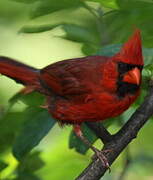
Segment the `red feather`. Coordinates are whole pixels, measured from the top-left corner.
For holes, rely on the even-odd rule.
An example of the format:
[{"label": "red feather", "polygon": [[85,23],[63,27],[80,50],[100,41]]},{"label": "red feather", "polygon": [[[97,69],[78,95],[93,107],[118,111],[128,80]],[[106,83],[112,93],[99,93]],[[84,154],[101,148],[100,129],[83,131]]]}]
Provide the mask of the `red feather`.
[{"label": "red feather", "polygon": [[140,30],[138,29],[136,29],[134,33],[129,39],[123,46],[120,52],[113,57],[116,57],[117,62],[119,60],[125,63],[131,64],[135,64],[144,65],[143,60],[142,52],[141,37]]},{"label": "red feather", "polygon": [[0,59],[0,73],[9,77],[22,84],[27,85],[34,85],[38,84],[38,70],[29,66],[28,66],[24,64],[11,59],[11,58],[1,56]]}]

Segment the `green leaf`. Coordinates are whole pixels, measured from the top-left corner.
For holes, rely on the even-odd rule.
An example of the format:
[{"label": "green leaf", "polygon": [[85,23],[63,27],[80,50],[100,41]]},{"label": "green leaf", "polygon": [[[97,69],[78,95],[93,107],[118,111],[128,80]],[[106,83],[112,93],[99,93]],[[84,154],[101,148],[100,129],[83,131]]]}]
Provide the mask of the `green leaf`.
[{"label": "green leaf", "polygon": [[74,1],[66,0],[47,0],[44,2],[45,1],[40,1],[40,2],[36,4],[38,5],[34,7],[31,13],[31,18],[35,18],[49,14],[60,10],[72,8],[77,8],[82,6],[83,5],[83,1],[79,0],[72,0]]},{"label": "green leaf", "polygon": [[79,42],[83,43],[81,42],[88,43],[86,42],[91,43],[95,44],[99,42],[99,38],[98,34],[96,34],[92,31],[91,31],[88,29],[84,27],[74,24],[63,24],[62,28],[65,32],[66,33],[65,38],[66,39],[73,41]]},{"label": "green leaf", "polygon": [[0,171],[1,171],[7,167],[9,165],[1,160],[0,161]]},{"label": "green leaf", "polygon": [[[69,148],[73,148],[78,152],[82,154],[84,154],[88,151],[89,147],[82,142],[75,134],[73,131],[72,131],[70,135],[69,142]],[[84,136],[88,139],[91,144],[92,144],[98,139],[96,135],[95,135],[93,131],[84,124],[82,126],[82,131]]]},{"label": "green leaf", "polygon": [[88,56],[91,55],[96,54],[99,49],[99,46],[97,45],[95,45],[91,43],[84,43],[82,47],[83,48],[81,48],[83,53]]},{"label": "green leaf", "polygon": [[119,52],[119,51],[121,47],[121,45],[119,44],[111,44],[113,45],[109,45],[102,47],[99,51],[98,53],[97,51],[97,55],[108,56],[112,56],[118,52]]},{"label": "green leaf", "polygon": [[31,4],[40,0],[11,0],[13,1],[21,3]]},{"label": "green leaf", "polygon": [[38,145],[41,140],[46,136],[50,129],[54,126],[55,122],[55,120],[51,118],[47,111],[43,109],[34,107],[32,108],[28,107],[30,108],[27,108],[24,115],[26,120],[24,126],[22,130],[18,136],[14,144],[13,151],[14,156],[19,160],[22,160],[26,154],[32,150],[36,145]]},{"label": "green leaf", "polygon": [[144,58],[145,66],[150,65],[152,65],[153,63],[153,48],[143,48],[143,52]]},{"label": "green leaf", "polygon": [[19,174],[18,175],[15,179],[12,180],[42,180],[34,174],[33,174],[29,172],[27,173],[28,172],[23,172]]},{"label": "green leaf", "polygon": [[149,47],[153,47],[152,41],[153,37],[152,33],[153,27],[152,23],[150,23],[152,18],[153,4],[150,0],[150,2],[146,2],[141,0],[119,0],[117,1],[119,8],[120,9],[116,10],[110,11],[103,16],[103,21],[105,22],[110,39],[112,44],[115,43],[123,43],[126,39],[132,32],[135,27],[139,28],[142,32],[143,38],[143,45]]},{"label": "green leaf", "polygon": [[128,9],[134,7],[136,8],[134,9],[139,8],[144,8],[144,10],[147,6],[148,8],[150,4],[151,7],[153,3],[150,1],[151,2],[144,0],[116,0],[117,5],[121,8],[124,9]]},{"label": "green leaf", "polygon": [[81,43],[85,43],[82,48],[82,51],[87,55],[95,54],[98,50],[100,46],[100,38],[98,33],[96,30],[90,29],[89,28],[74,24],[60,23],[59,24],[49,25],[33,26],[26,26],[21,29],[20,32],[27,33],[38,33],[50,30],[59,26],[65,31],[65,35],[63,36],[59,36],[65,39]]},{"label": "green leaf", "polygon": [[25,157],[24,161],[22,161],[19,163],[17,168],[18,174],[20,174],[24,172],[26,172],[24,173],[28,172],[32,173],[42,168],[45,164],[44,162],[40,157],[41,152],[37,151],[34,152],[29,154],[28,154],[26,158]]},{"label": "green leaf", "polygon": [[0,120],[0,129],[1,127],[0,134],[0,145],[1,143],[0,149],[0,153],[3,153],[9,149],[12,145],[16,135],[17,131],[19,131],[19,130],[22,125],[24,121],[23,114],[22,112],[9,112],[3,116]]},{"label": "green leaf", "polygon": [[99,37],[96,31],[89,30],[88,28],[75,24],[62,23],[58,23],[56,24],[49,24],[37,26],[26,26],[22,28],[21,29],[19,32],[26,33],[38,33],[46,31],[51,30],[59,26],[65,31],[66,35],[65,34],[64,38],[72,41],[83,42],[90,42],[95,43],[99,42]]},{"label": "green leaf", "polygon": [[104,7],[105,7],[113,9],[117,9],[118,7],[115,0],[87,0],[90,1],[99,3]]},{"label": "green leaf", "polygon": [[22,96],[21,96],[20,100],[24,103],[30,106],[37,106],[37,107],[41,105],[43,105],[45,98],[42,94],[35,92],[31,92],[33,93],[26,94]]},{"label": "green leaf", "polygon": [[16,102],[21,101],[27,105],[32,106],[39,106],[43,104],[44,102],[44,96],[39,93],[35,92],[30,93],[26,94],[24,94],[20,92],[19,92],[16,94],[9,100],[10,106],[13,106]]},{"label": "green leaf", "polygon": [[38,33],[48,31],[53,29],[63,24],[59,23],[57,24],[50,24],[35,26],[25,26],[20,29],[19,33]]},{"label": "green leaf", "polygon": [[[134,105],[132,106],[137,107],[140,105],[144,102],[144,99],[146,95],[148,94],[148,89],[149,89],[149,82],[147,84],[146,81],[142,83],[141,93],[137,100],[135,101]],[[146,84],[144,85],[144,84]],[[145,86],[145,87],[144,87]]]}]

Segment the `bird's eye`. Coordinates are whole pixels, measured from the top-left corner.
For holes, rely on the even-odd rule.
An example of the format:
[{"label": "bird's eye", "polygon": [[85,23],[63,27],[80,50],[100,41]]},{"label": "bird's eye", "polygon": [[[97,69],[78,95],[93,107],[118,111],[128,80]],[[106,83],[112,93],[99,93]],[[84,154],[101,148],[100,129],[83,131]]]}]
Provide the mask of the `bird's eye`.
[{"label": "bird's eye", "polygon": [[121,75],[125,74],[127,72],[135,68],[136,66],[141,72],[143,68],[143,66],[142,65],[138,65],[130,64],[119,62],[118,65],[118,70],[120,74]]},{"label": "bird's eye", "polygon": [[123,74],[127,72],[133,68],[128,64],[120,62],[118,64],[118,69],[120,74]]}]

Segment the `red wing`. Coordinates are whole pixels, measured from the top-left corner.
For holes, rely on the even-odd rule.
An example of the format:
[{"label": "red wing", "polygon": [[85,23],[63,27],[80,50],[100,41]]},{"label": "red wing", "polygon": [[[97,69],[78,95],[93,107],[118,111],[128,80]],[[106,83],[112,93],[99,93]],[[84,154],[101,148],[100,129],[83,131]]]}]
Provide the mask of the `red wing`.
[{"label": "red wing", "polygon": [[63,95],[74,95],[83,94],[95,90],[97,86],[98,88],[98,83],[100,80],[101,76],[100,65],[104,63],[106,60],[106,58],[98,56],[92,56],[90,57],[82,58],[67,60],[61,61],[48,66],[40,71],[40,75],[42,82],[44,82],[48,88],[55,92],[56,94]]}]

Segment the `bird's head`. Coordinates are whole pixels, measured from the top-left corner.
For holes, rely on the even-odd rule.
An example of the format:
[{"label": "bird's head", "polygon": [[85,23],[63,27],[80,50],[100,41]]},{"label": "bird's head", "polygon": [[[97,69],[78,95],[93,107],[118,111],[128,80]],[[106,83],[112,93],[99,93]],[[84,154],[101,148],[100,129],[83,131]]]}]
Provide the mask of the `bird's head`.
[{"label": "bird's head", "polygon": [[132,84],[139,86],[141,82],[141,72],[144,64],[143,59],[142,53],[141,36],[139,28],[138,30],[137,28],[133,34],[123,46],[120,51],[120,52],[113,56],[113,58],[116,62],[117,61],[118,66],[118,70],[120,74],[120,81],[127,83]]}]

